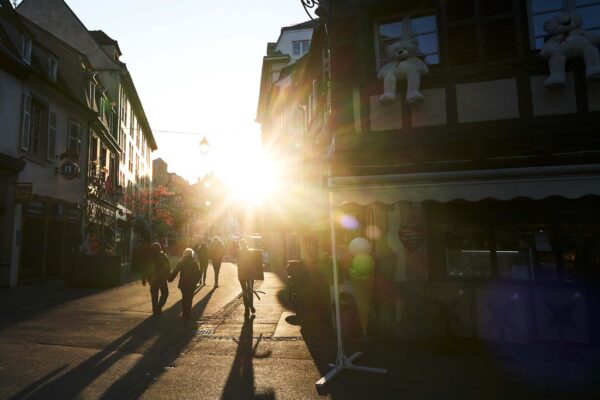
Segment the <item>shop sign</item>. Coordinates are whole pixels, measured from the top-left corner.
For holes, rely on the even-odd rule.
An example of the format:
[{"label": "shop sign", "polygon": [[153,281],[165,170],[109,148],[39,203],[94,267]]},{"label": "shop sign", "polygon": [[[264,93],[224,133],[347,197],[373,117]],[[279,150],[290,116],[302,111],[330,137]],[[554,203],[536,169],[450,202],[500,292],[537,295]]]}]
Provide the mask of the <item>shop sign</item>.
[{"label": "shop sign", "polygon": [[45,217],[46,215],[46,203],[39,201],[35,201],[24,206],[24,211],[25,215],[32,216],[40,216]]},{"label": "shop sign", "polygon": [[398,234],[399,238],[405,247],[408,251],[413,252],[419,249],[424,241],[424,232],[419,228],[404,225],[400,227]]},{"label": "shop sign", "polygon": [[31,202],[32,198],[33,184],[31,183],[15,183],[14,200],[14,204],[27,204]]},{"label": "shop sign", "polygon": [[81,217],[81,213],[79,209],[77,208],[69,208],[68,207],[66,216],[67,220],[72,221],[79,222],[79,221]]},{"label": "shop sign", "polygon": [[80,168],[78,164],[71,159],[65,161],[59,166],[58,171],[61,176],[69,181],[78,177],[80,172]]}]

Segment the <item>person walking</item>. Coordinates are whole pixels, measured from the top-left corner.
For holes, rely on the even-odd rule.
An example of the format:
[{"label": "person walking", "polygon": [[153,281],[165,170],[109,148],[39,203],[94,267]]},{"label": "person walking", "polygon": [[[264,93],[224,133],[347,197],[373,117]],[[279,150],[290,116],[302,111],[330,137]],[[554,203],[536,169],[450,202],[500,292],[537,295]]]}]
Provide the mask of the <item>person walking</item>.
[{"label": "person walking", "polygon": [[256,311],[253,305],[254,287],[254,276],[255,268],[253,255],[248,248],[247,242],[242,238],[239,242],[239,247],[237,256],[238,274],[238,279],[242,289],[243,301],[245,309],[244,315],[247,319],[250,312],[254,315]]},{"label": "person walking", "polygon": [[194,295],[197,284],[200,279],[200,269],[198,263],[193,259],[194,251],[190,248],[185,248],[182,258],[170,275],[169,282],[172,282],[180,273],[178,287],[181,291],[182,297],[182,317],[185,319],[191,319],[191,308]]},{"label": "person walking", "polygon": [[209,254],[212,261],[215,277],[215,282],[214,287],[218,287],[219,278],[219,274],[222,261],[225,254],[225,247],[222,241],[219,237],[215,236],[211,242],[209,249]]},{"label": "person walking", "polygon": [[146,238],[142,238],[138,243],[138,245],[133,249],[131,259],[131,271],[134,273],[138,273],[142,277],[144,273],[148,271],[152,262],[152,256],[150,244]]},{"label": "person walking", "polygon": [[169,294],[167,281],[170,273],[170,264],[167,256],[162,250],[162,246],[157,241],[150,246],[151,250],[150,264],[148,269],[142,276],[142,283],[144,287],[149,282],[152,305],[153,315],[159,315],[162,313],[162,309],[166,302]]},{"label": "person walking", "polygon": [[199,264],[200,270],[200,284],[206,285],[207,270],[208,266],[209,258],[209,248],[207,242],[202,242],[197,251],[197,260]]}]

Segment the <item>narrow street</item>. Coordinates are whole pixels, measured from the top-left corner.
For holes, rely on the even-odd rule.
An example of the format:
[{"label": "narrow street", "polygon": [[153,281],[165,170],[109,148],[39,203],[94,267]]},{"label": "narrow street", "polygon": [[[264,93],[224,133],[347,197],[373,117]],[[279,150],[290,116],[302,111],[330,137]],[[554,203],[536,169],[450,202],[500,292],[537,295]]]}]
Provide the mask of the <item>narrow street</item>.
[{"label": "narrow street", "polygon": [[316,395],[314,384],[320,375],[301,337],[299,327],[285,323],[286,312],[276,296],[284,287],[274,273],[267,273],[265,282],[258,288],[261,301],[256,301],[257,317],[245,324],[235,266],[225,262],[222,267],[219,288],[213,288],[213,269],[209,267],[208,285],[201,288],[194,298],[193,322],[179,318],[181,297],[175,282],[170,285],[170,297],[161,316],[152,318],[148,290],[137,281],[109,290],[62,289],[62,281],[1,291],[2,301],[0,329],[0,398],[245,398],[254,396],[261,398],[277,398],[309,398]]}]

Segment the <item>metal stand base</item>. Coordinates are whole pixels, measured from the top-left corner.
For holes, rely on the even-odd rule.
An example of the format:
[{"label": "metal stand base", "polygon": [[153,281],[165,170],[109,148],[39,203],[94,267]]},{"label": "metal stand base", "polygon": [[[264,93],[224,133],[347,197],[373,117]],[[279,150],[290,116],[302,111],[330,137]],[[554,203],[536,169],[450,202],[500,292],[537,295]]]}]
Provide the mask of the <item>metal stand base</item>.
[{"label": "metal stand base", "polygon": [[344,369],[355,371],[364,372],[387,374],[387,369],[386,369],[358,366],[355,365],[351,362],[363,354],[361,352],[357,352],[349,357],[343,356],[339,362],[335,365],[330,364],[333,368],[329,373],[324,376],[318,381],[316,382],[316,386],[317,390],[321,389],[329,382],[340,372]]}]

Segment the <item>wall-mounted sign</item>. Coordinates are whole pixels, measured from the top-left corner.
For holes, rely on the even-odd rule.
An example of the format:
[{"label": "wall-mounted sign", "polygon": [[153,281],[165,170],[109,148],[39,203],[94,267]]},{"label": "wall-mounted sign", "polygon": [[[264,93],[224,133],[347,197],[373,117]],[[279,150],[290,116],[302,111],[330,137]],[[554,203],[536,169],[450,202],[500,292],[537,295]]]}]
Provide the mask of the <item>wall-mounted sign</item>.
[{"label": "wall-mounted sign", "polygon": [[33,185],[32,183],[15,183],[14,202],[16,204],[26,204],[30,203],[32,199],[32,195]]},{"label": "wall-mounted sign", "polygon": [[65,161],[59,166],[58,171],[61,176],[67,180],[71,180],[78,177],[80,172],[80,168],[77,163],[69,159]]}]

